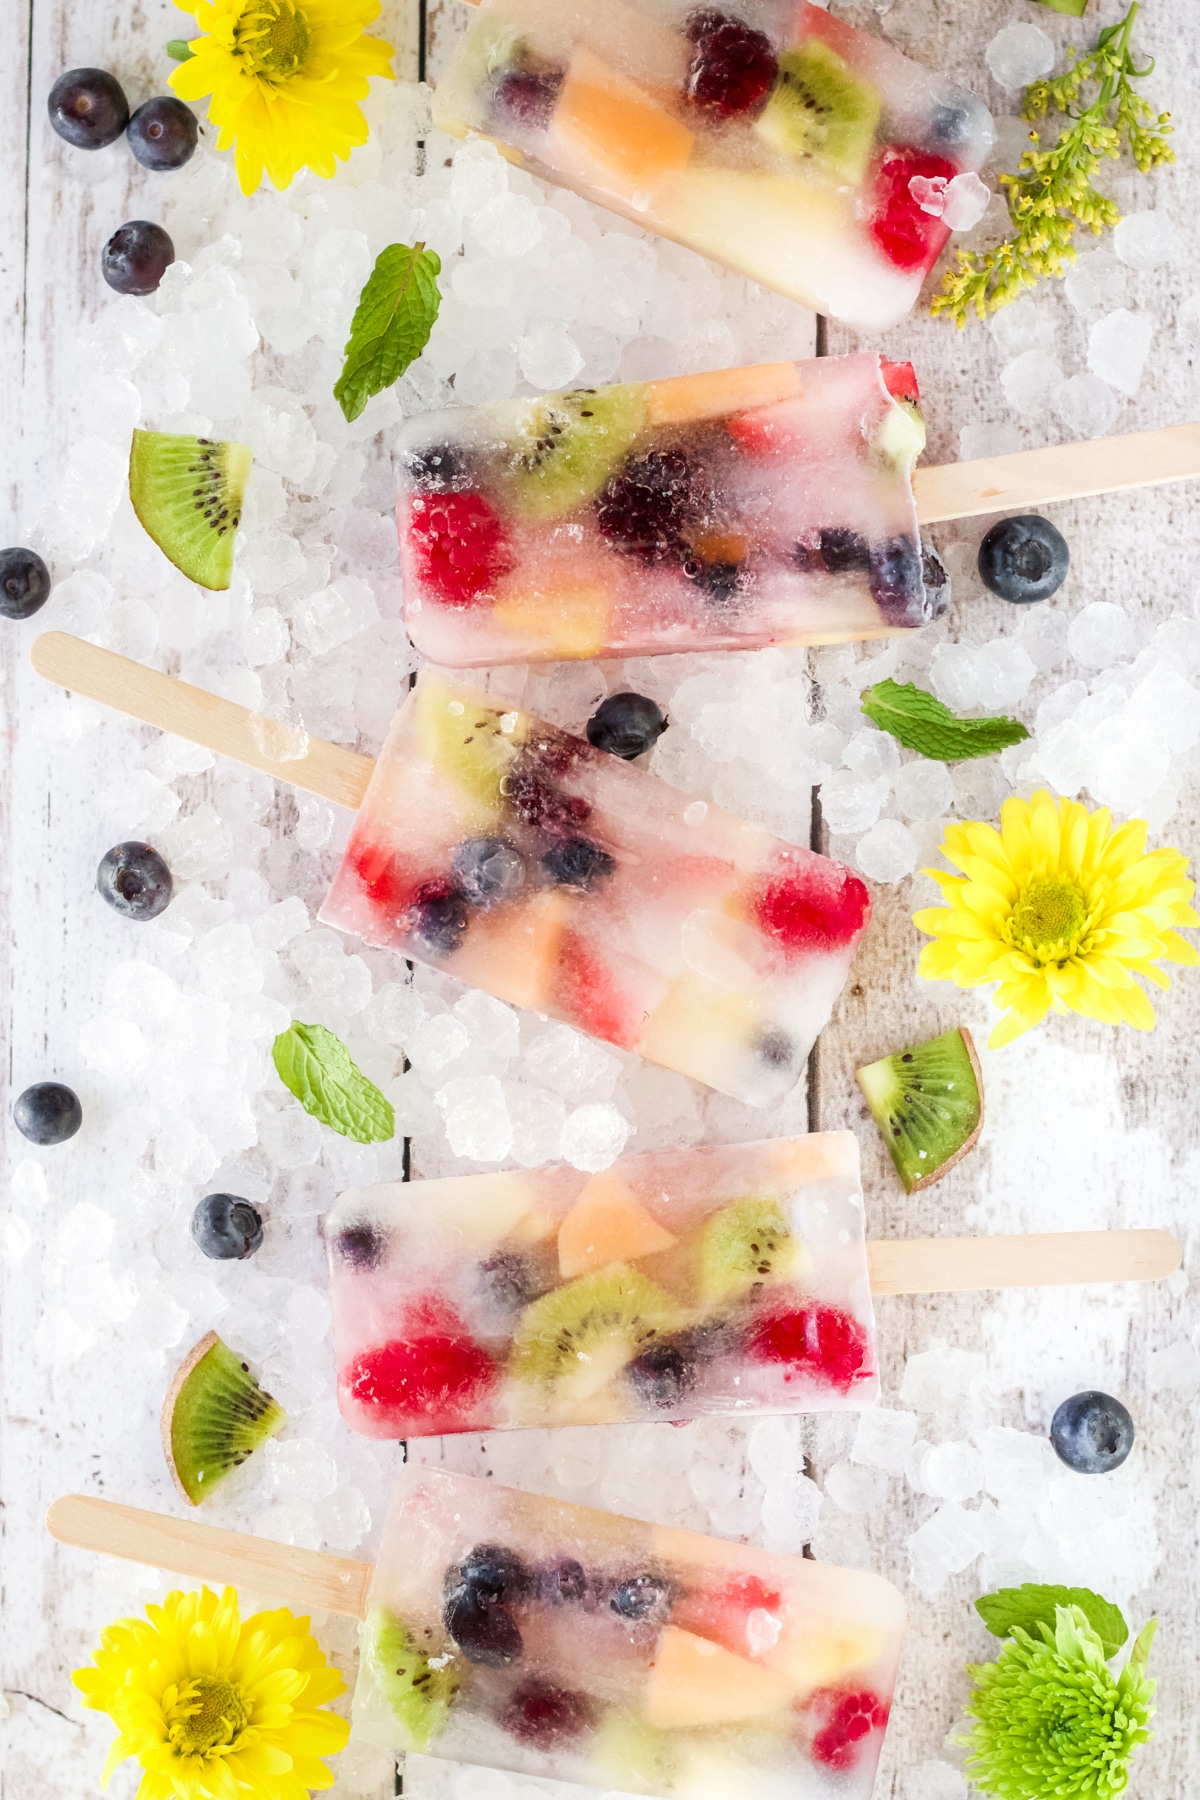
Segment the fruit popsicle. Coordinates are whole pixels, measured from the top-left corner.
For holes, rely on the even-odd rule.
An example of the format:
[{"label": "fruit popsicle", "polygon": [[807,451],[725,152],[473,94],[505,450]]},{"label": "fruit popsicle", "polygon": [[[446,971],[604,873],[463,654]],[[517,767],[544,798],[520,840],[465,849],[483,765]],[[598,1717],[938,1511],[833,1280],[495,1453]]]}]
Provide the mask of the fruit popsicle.
[{"label": "fruit popsicle", "polygon": [[708,1413],[791,1413],[863,1407],[879,1398],[857,1141],[845,1131],[758,1142],[626,1156],[591,1177],[569,1166],[373,1186],[345,1193],[324,1220],[340,1407],[349,1424],[364,1435],[393,1439],[496,1428],[685,1419]]},{"label": "fruit popsicle", "polygon": [[480,696],[426,669],[392,723],[321,918],[367,942],[445,970],[509,1003],[554,1017],[753,1104],[766,1105],[791,1090],[845,980],[871,905],[864,884],[846,868],[692,797],[493,696]]},{"label": "fruit popsicle", "polygon": [[765,1551],[559,1502],[437,1469],[410,1464],[400,1474],[372,1584],[354,1703],[355,1733],[368,1741],[539,1777],[572,1780],[605,1789],[695,1800],[741,1795],[760,1800],[865,1800],[870,1793],[891,1702],[905,1622],[902,1597],[882,1576]]},{"label": "fruit popsicle", "polygon": [[484,0],[435,96],[435,122],[452,135],[482,134],[512,161],[848,325],[873,332],[889,328],[909,313],[956,220],[971,217],[958,203],[983,198],[976,174],[995,139],[991,116],[980,100],[942,75],[927,71],[880,40],[797,0],[741,0],[737,8],[681,0]]},{"label": "fruit popsicle", "polygon": [[920,540],[911,475],[926,438],[913,366],[865,353],[553,394],[422,415],[405,425],[398,447],[398,527],[407,627],[417,649],[444,667],[815,643],[888,635],[920,627],[945,611],[950,592],[944,568]]}]

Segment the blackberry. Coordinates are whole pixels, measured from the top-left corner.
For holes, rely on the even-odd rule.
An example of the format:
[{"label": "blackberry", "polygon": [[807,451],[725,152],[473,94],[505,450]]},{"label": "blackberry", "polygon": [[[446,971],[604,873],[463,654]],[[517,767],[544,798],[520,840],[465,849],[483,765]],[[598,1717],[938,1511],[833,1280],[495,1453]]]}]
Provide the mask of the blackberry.
[{"label": "blackberry", "polygon": [[590,818],[592,807],[582,797],[565,794],[544,777],[533,760],[523,758],[504,779],[503,792],[507,803],[519,820],[552,836],[572,835]]},{"label": "blackberry", "polygon": [[493,91],[493,109],[518,120],[533,130],[546,130],[554,112],[565,77],[565,71],[552,65],[511,69],[501,76]]},{"label": "blackberry", "polygon": [[821,558],[827,571],[834,574],[864,570],[870,566],[871,554],[867,539],[861,534],[845,528],[829,528],[821,530],[819,540]]},{"label": "blackberry", "polygon": [[686,453],[678,450],[650,451],[629,460],[608,482],[597,504],[597,520],[602,535],[616,549],[652,564],[685,554],[681,530],[696,512],[695,473]]},{"label": "blackberry", "polygon": [[737,19],[710,12],[692,16],[687,32],[695,48],[686,79],[686,91],[694,104],[720,119],[732,119],[756,112],[764,105],[774,86],[779,66],[768,37]]}]

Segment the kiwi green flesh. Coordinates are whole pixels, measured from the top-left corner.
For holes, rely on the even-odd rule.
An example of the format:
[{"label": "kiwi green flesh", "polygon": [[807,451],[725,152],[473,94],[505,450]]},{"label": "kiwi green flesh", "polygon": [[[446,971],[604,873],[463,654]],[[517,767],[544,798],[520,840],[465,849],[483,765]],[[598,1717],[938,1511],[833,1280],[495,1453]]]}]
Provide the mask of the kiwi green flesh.
[{"label": "kiwi green flesh", "polygon": [[461,1681],[454,1656],[442,1667],[431,1667],[430,1656],[443,1657],[433,1643],[422,1649],[417,1638],[394,1613],[383,1607],[374,1607],[363,1625],[361,1645],[362,1664],[405,1735],[403,1748],[422,1754],[441,1733]]},{"label": "kiwi green flesh", "polygon": [[574,512],[597,494],[614,468],[625,458],[645,422],[645,402],[641,389],[630,384],[597,390],[579,390],[551,395],[523,404],[517,429],[508,442],[508,467],[511,504],[517,515],[542,522]]},{"label": "kiwi green flesh", "polygon": [[759,135],[779,153],[792,160],[811,159],[840,184],[857,186],[865,175],[879,118],[879,100],[876,91],[853,74],[849,66],[828,46],[816,39],[780,57],[777,81],[767,105],[754,126]]},{"label": "kiwi green flesh", "polygon": [[509,1372],[519,1379],[551,1385],[578,1372],[582,1360],[618,1350],[623,1361],[632,1360],[648,1343],[669,1333],[683,1323],[678,1306],[662,1288],[636,1269],[618,1264],[579,1278],[532,1302],[521,1315],[514,1334]]},{"label": "kiwi green flesh", "polygon": [[983,1091],[980,1067],[971,1036],[965,1028],[956,1028],[926,1042],[857,1070],[857,1081],[908,1193],[928,1187],[956,1164],[976,1144],[983,1125]]},{"label": "kiwi green flesh", "polygon": [[704,1226],[699,1245],[699,1282],[702,1302],[711,1305],[738,1297],[756,1286],[788,1273],[796,1243],[777,1201],[751,1196],[733,1202],[713,1214]]},{"label": "kiwi green flesh", "polygon": [[235,540],[252,460],[250,448],[241,444],[189,436],[134,430],[128,483],[133,507],[144,528],[173,564],[200,585],[216,591],[230,587]]},{"label": "kiwi green flesh", "polygon": [[258,1385],[244,1363],[212,1332],[184,1361],[164,1407],[164,1437],[173,1476],[182,1493],[194,1505],[200,1504],[244,1461],[283,1426],[287,1416],[282,1407]]}]

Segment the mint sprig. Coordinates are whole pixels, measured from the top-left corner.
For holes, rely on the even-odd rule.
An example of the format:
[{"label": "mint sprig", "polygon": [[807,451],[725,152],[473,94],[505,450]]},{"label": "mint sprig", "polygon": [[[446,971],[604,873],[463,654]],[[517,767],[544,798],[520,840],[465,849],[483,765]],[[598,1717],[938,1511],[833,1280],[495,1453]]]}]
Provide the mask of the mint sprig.
[{"label": "mint sprig", "polygon": [[441,296],[436,280],[441,270],[440,257],[421,242],[412,247],[393,243],[381,252],[359,298],[345,350],[343,370],[333,390],[348,423],[359,417],[369,399],[396,381],[424,350],[439,312]]},{"label": "mint sprig", "polygon": [[967,760],[993,754],[1030,737],[1026,726],[1006,716],[978,719],[960,719],[935,696],[912,684],[899,684],[887,678],[864,690],[860,710],[881,729],[894,737],[903,746],[927,758],[946,762]]},{"label": "mint sprig", "polygon": [[279,1078],[309,1114],[339,1134],[362,1143],[385,1142],[395,1134],[394,1107],[354,1063],[341,1039],[321,1025],[296,1022],[275,1039],[271,1055]]},{"label": "mint sprig", "polygon": [[1026,1583],[1018,1587],[1003,1588],[976,1600],[976,1609],[988,1630],[996,1637],[1009,1637],[1017,1626],[1036,1637],[1036,1627],[1043,1623],[1054,1629],[1057,1608],[1074,1606],[1080,1609],[1101,1641],[1106,1658],[1111,1658],[1128,1640],[1128,1626],[1119,1608],[1090,1589]]}]

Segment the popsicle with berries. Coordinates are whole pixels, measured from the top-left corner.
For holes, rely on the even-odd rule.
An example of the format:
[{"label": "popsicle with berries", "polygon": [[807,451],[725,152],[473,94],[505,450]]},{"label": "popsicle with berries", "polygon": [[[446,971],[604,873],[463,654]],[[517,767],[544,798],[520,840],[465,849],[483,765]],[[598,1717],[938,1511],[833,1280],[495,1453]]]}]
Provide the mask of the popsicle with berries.
[{"label": "popsicle with berries", "polygon": [[442,969],[508,1002],[554,1017],[753,1104],[767,1104],[792,1089],[840,990],[870,909],[866,886],[841,864],[780,840],[494,697],[458,688],[427,668],[392,724],[320,918],[372,944]]},{"label": "popsicle with berries", "polygon": [[867,1406],[879,1397],[857,1142],[848,1130],[754,1143],[626,1156],[591,1178],[569,1166],[377,1186],[344,1193],[324,1220],[340,1407],[351,1427],[369,1436],[392,1439],[495,1428],[692,1418],[705,1413],[791,1413]]},{"label": "popsicle with berries", "polygon": [[887,44],[797,0],[743,0],[736,8],[685,0],[484,0],[435,96],[435,122],[454,135],[482,134],[510,159],[802,303],[862,330],[884,330],[907,315],[952,230],[976,222],[989,198],[977,174],[995,138],[991,116],[978,99],[943,75],[929,72]]},{"label": "popsicle with berries", "polygon": [[912,471],[926,439],[913,367],[867,354],[752,366],[646,383],[587,389],[422,415],[405,425],[398,448],[398,528],[408,630],[419,650],[444,667],[837,641],[912,631],[940,615],[949,600],[948,581],[935,553],[920,542]]}]

